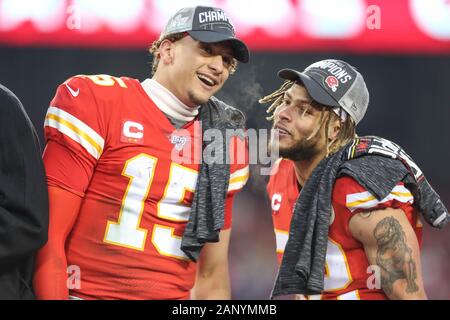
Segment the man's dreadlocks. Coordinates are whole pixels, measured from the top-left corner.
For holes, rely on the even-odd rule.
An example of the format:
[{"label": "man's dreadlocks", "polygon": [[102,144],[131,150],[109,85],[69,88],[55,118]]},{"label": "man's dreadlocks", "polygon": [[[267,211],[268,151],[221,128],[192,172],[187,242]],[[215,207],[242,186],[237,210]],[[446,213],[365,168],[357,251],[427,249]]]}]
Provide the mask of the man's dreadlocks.
[{"label": "man's dreadlocks", "polygon": [[259,100],[259,104],[264,104],[271,103],[271,104],[265,112],[271,115],[266,118],[268,120],[272,120],[274,119],[274,115],[273,113],[278,106],[282,104],[285,93],[290,89],[295,82],[293,81],[288,80],[284,82],[280,88],[269,95],[265,96]]}]

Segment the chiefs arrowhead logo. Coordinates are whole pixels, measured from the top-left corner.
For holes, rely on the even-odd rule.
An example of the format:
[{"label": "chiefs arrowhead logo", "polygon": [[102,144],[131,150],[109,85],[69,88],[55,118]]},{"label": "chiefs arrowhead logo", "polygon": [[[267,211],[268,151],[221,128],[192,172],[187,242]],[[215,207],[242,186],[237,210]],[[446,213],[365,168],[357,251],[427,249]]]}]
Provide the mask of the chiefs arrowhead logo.
[{"label": "chiefs arrowhead logo", "polygon": [[337,78],[333,76],[328,76],[325,80],[326,83],[329,88],[334,92],[336,92],[338,85],[339,87],[339,82]]}]

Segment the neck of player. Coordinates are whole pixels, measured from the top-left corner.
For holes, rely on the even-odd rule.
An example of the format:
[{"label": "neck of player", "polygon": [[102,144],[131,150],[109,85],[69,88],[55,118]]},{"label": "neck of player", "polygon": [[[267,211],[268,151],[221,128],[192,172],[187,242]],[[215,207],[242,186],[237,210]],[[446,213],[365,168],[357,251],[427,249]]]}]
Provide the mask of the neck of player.
[{"label": "neck of player", "polygon": [[154,78],[152,79],[146,79],[142,84],[144,89],[153,101],[161,111],[170,117],[180,121],[192,121],[198,114],[198,110],[200,106],[190,107],[185,104],[167,88],[156,79]]},{"label": "neck of player", "polygon": [[313,171],[320,162],[322,160],[326,157],[326,150],[323,150],[323,152],[310,159],[307,159],[298,161],[294,161],[295,174],[296,174],[297,181],[301,189],[304,186],[307,180]]}]

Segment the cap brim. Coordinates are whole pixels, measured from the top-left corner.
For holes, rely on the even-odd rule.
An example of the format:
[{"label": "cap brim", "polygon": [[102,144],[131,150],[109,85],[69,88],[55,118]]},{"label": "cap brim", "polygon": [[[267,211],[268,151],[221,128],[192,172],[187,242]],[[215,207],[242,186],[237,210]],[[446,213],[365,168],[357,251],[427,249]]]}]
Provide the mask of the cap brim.
[{"label": "cap brim", "polygon": [[233,56],[239,61],[245,63],[249,61],[250,56],[248,48],[245,43],[238,39],[231,36],[228,36],[217,32],[205,30],[201,30],[197,31],[187,31],[191,37],[201,42],[209,43],[213,43],[225,41],[230,41],[233,51]]},{"label": "cap brim", "polygon": [[330,106],[340,107],[340,104],[319,84],[313,79],[309,76],[305,74],[292,69],[283,69],[278,72],[279,77],[287,80],[296,81],[300,81],[305,87],[307,91],[313,100],[323,105]]}]

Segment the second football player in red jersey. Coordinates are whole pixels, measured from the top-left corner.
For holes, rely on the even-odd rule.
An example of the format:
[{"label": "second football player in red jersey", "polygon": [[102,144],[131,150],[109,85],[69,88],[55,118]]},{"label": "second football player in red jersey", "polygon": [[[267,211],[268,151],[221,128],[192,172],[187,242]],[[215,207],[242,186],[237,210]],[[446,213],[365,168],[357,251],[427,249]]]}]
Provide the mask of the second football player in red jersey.
[{"label": "second football player in red jersey", "polygon": [[[367,88],[360,73],[346,62],[335,60],[324,60],[307,67],[303,73],[286,68],[278,73],[287,82],[276,92],[262,99],[262,103],[272,102],[273,118],[273,127],[279,135],[279,140],[272,139],[271,147],[278,147],[281,158],[274,166],[267,189],[270,198],[276,238],[276,246],[279,263],[292,263],[284,259],[286,245],[293,231],[291,226],[296,204],[311,200],[311,193],[302,199],[303,188],[311,177],[321,182],[328,181],[332,187],[330,193],[331,204],[329,218],[328,240],[325,253],[323,288],[321,294],[302,296],[308,299],[419,299],[426,298],[422,280],[420,255],[421,227],[413,195],[403,182],[396,182],[384,198],[378,199],[351,176],[344,174],[333,177],[318,178],[323,171],[314,171],[330,156],[336,154],[355,138],[355,127],[365,114],[369,99]],[[325,203],[324,194],[318,191],[319,197],[314,199],[321,209]],[[312,266],[316,261],[313,254],[309,260]],[[283,288],[293,288],[290,283],[285,283]],[[320,239],[312,238],[311,246]],[[280,281],[285,281],[286,277],[279,275]],[[322,184],[318,184],[317,189],[325,188]],[[360,177],[368,172],[359,172]],[[299,272],[294,263],[295,272]]]},{"label": "second football player in red jersey", "polygon": [[[102,75],[72,77],[60,85],[48,110],[45,122],[46,145],[44,159],[48,179],[50,199],[50,227],[48,244],[39,252],[34,281],[38,299],[183,299],[230,298],[230,290],[227,259],[230,234],[233,195],[243,187],[248,177],[247,155],[241,163],[231,162],[228,189],[224,190],[225,214],[219,242],[205,244],[197,263],[193,262],[180,247],[196,189],[200,169],[199,148],[201,154],[202,138],[198,116],[200,108],[208,108],[212,96],[220,90],[236,66],[236,60],[247,62],[249,58],[248,48],[234,36],[234,29],[229,19],[221,9],[208,7],[183,8],[170,19],[159,40],[153,44],[154,64],[154,77],[141,83],[135,79]],[[233,137],[230,148],[238,149],[240,137]],[[79,279],[68,278],[67,270],[78,273]],[[244,145],[238,152],[247,152]]]}]

